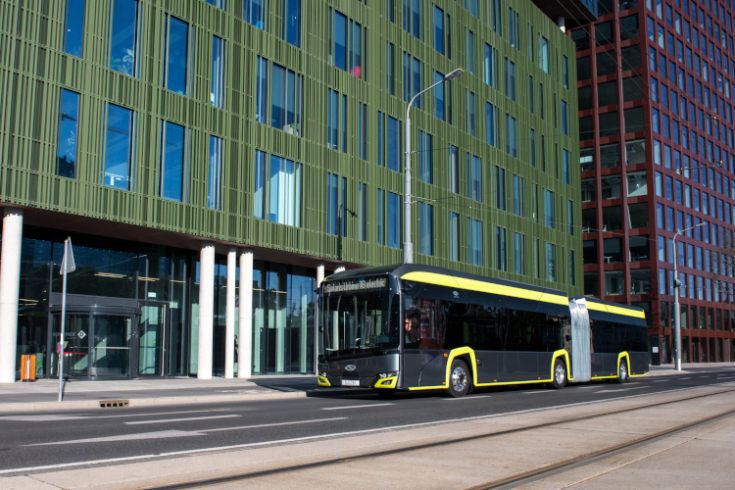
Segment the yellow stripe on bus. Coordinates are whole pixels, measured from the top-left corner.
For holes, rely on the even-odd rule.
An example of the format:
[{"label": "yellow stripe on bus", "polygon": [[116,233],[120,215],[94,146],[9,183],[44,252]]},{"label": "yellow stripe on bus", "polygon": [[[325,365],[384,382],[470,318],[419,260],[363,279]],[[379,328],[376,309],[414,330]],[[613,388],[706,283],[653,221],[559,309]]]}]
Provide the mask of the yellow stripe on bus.
[{"label": "yellow stripe on bus", "polygon": [[645,314],[643,310],[630,310],[630,309],[607,305],[594,302],[586,302],[587,309],[590,310],[605,312],[613,314],[622,315],[637,318],[645,319]]},{"label": "yellow stripe on bus", "polygon": [[401,277],[402,280],[406,280],[455,288],[506,296],[567,306],[569,302],[567,297],[554,294],[486,282],[434,273],[426,272],[410,272]]}]

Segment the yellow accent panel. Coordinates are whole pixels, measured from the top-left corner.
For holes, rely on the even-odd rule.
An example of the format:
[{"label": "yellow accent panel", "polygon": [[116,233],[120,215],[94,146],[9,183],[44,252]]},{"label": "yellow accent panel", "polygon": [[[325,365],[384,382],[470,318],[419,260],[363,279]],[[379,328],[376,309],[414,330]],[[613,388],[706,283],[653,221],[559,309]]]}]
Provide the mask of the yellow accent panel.
[{"label": "yellow accent panel", "polygon": [[596,303],[594,302],[586,302],[587,309],[590,310],[605,312],[609,313],[637,318],[645,319],[645,314],[642,310],[638,311],[634,311],[624,308]]},{"label": "yellow accent panel", "polygon": [[567,379],[569,381],[573,381],[571,374],[570,368],[569,355],[567,351],[563,349],[554,352],[552,357],[551,366],[551,378],[552,379],[548,380],[553,382],[554,376],[554,366],[556,361],[559,357],[563,357],[564,359],[566,369]]},{"label": "yellow accent panel", "polygon": [[546,380],[522,381],[502,382],[484,383],[475,385],[481,387],[488,386],[492,386],[515,385],[536,384],[550,382],[553,380],[548,379]]},{"label": "yellow accent panel", "polygon": [[649,374],[648,372],[644,372],[643,374],[629,374],[629,377],[641,377],[645,376]]},{"label": "yellow accent panel", "polygon": [[521,288],[496,284],[475,280],[427,272],[411,272],[402,276],[401,279],[461,289],[506,296],[567,306],[569,303],[568,297],[552,294],[529,290]]},{"label": "yellow accent panel", "polygon": [[[381,379],[375,384],[374,388],[379,389],[393,389],[396,387],[397,381],[398,380],[397,376],[392,376],[394,377],[389,377]],[[386,384],[383,383],[386,381],[390,381],[390,383]]]},{"label": "yellow accent panel", "polygon": [[465,354],[469,354],[471,360],[472,366],[468,366],[469,369],[471,369],[473,378],[473,385],[477,387],[477,378],[476,369],[477,363],[475,355],[474,350],[468,347],[462,347],[450,351],[447,361],[446,374],[445,378],[446,382],[445,386],[441,387],[444,389],[448,388],[450,380],[450,375],[451,367],[453,360],[457,357]]},{"label": "yellow accent panel", "polygon": [[410,387],[409,390],[412,391],[429,390],[446,389],[446,386],[431,386],[429,387]]},{"label": "yellow accent panel", "polygon": [[327,378],[320,376],[318,376],[318,386],[323,387],[331,387],[331,385]]}]

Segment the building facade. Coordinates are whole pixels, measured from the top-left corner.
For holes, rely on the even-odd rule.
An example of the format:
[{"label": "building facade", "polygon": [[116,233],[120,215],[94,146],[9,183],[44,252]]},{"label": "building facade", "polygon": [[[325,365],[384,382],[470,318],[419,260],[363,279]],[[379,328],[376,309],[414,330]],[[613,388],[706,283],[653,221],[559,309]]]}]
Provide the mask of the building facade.
[{"label": "building facade", "polygon": [[313,373],[317,287],[324,275],[346,268],[400,263],[403,242],[404,122],[409,99],[460,66],[466,73],[420,96],[412,112],[412,231],[416,262],[559,288],[576,295],[582,292],[582,252],[579,155],[573,43],[550,17],[529,1],[478,0],[307,0],[59,0],[0,0],[0,200],[4,210],[0,272],[0,383],[16,380],[22,354],[36,354],[38,376],[58,377],[61,301],[60,265],[65,239],[71,237],[77,269],[69,275],[63,372],[81,378],[236,375]]},{"label": "building facade", "polygon": [[674,351],[674,261],[681,284],[680,293],[683,362],[718,362],[735,360],[735,314],[733,310],[733,226],[735,199],[735,156],[733,146],[733,99],[735,95],[735,50],[733,46],[733,6],[729,0],[698,2],[683,0],[598,1],[598,21],[570,32],[576,43],[580,127],[584,245],[584,293],[642,307],[648,312],[651,344],[663,362],[672,362]]}]

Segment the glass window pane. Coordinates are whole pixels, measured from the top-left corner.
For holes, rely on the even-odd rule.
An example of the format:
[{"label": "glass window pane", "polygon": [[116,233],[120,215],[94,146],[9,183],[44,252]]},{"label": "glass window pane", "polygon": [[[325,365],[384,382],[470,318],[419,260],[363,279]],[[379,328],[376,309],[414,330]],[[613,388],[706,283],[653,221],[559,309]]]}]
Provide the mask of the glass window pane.
[{"label": "glass window pane", "polygon": [[224,63],[225,57],[224,46],[224,42],[220,37],[213,36],[212,55],[211,88],[210,104],[216,107],[222,108],[224,100],[224,83],[225,79],[224,74]]},{"label": "glass window pane", "polygon": [[335,38],[335,66],[343,70],[347,70],[347,21],[345,16],[339,12],[335,12],[334,32]]},{"label": "glass window pane", "polygon": [[109,64],[110,68],[117,71],[130,76],[136,76],[137,34],[137,22],[138,4],[137,0],[115,0],[113,5],[112,20],[112,24],[110,30],[110,53]]},{"label": "glass window pane", "polygon": [[284,0],[284,10],[285,14],[284,19],[284,37],[288,43],[300,48],[301,46],[301,0]]},{"label": "glass window pane", "polygon": [[82,57],[82,52],[84,28],[85,0],[68,0],[67,6],[65,32],[64,52],[77,57]]},{"label": "glass window pane", "polygon": [[132,142],[133,112],[125,108],[110,104],[108,105],[107,124],[105,138],[105,164],[104,185],[115,188],[126,190],[130,190],[133,158],[132,152],[133,146]]},{"label": "glass window pane", "polygon": [[75,174],[77,158],[77,142],[79,103],[80,94],[62,89],[61,92],[57,154],[57,175],[71,178],[75,178]]},{"label": "glass window pane", "polygon": [[221,139],[210,135],[209,169],[208,176],[208,207],[211,209],[221,209],[221,185],[222,163],[222,149],[223,145]]},{"label": "glass window pane", "polygon": [[170,18],[168,38],[168,44],[166,56],[166,80],[165,87],[170,90],[185,95],[187,94],[188,56],[189,28],[188,24],[171,16]]},{"label": "glass window pane", "polygon": [[185,131],[184,127],[167,121],[164,125],[164,132],[162,157],[161,166],[160,194],[163,198],[181,202],[183,198],[184,170],[185,162]]}]

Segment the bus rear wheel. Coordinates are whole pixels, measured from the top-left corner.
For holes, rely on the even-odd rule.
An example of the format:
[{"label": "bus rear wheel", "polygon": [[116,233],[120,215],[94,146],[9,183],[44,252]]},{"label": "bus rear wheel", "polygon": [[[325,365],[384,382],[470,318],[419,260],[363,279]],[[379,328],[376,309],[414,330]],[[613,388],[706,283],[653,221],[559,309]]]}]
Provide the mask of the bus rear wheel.
[{"label": "bus rear wheel", "polygon": [[566,385],[567,381],[567,373],[565,363],[561,359],[557,359],[554,366],[553,376],[553,380],[551,386],[555,389],[561,389]]},{"label": "bus rear wheel", "polygon": [[619,368],[619,372],[617,380],[620,383],[624,383],[628,382],[628,373],[627,364],[624,358],[620,361]]},{"label": "bus rear wheel", "polygon": [[462,360],[456,358],[452,363],[450,371],[449,386],[447,391],[449,395],[455,398],[465,396],[470,390],[472,383],[470,373],[466,363]]}]

